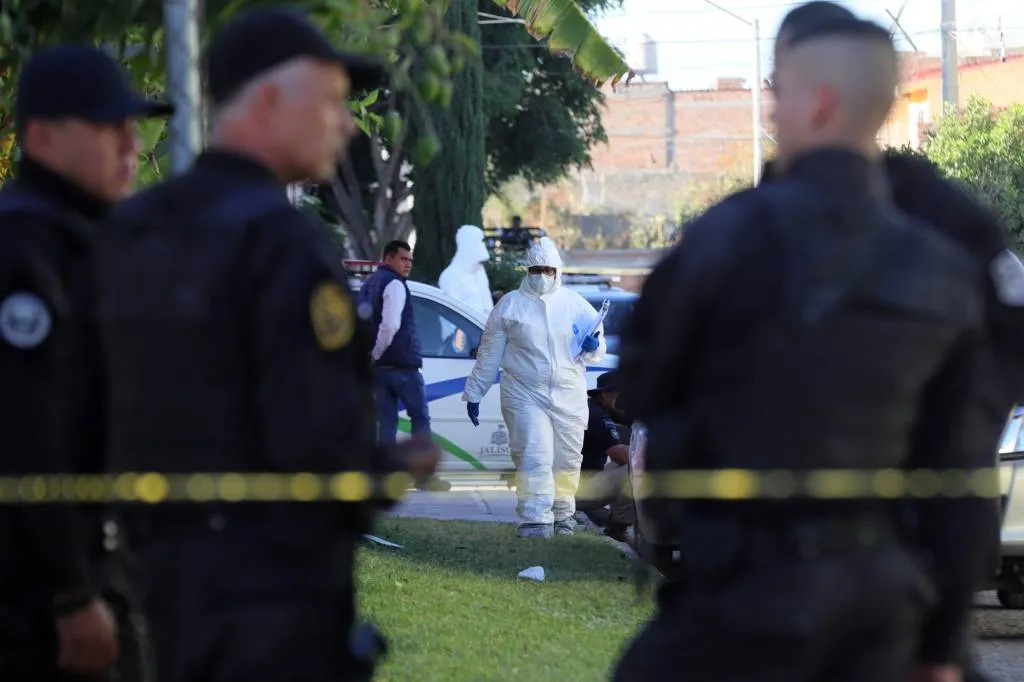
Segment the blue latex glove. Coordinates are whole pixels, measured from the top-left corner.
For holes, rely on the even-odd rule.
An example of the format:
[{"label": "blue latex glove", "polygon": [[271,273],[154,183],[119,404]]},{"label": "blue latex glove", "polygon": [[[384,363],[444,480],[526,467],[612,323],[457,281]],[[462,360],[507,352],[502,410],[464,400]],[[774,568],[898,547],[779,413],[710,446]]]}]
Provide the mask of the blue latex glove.
[{"label": "blue latex glove", "polygon": [[601,333],[597,331],[594,335],[586,337],[581,344],[581,350],[586,353],[596,351],[599,345],[598,337]]},{"label": "blue latex glove", "polygon": [[470,420],[475,426],[479,426],[479,403],[469,402],[467,405],[467,413]]}]

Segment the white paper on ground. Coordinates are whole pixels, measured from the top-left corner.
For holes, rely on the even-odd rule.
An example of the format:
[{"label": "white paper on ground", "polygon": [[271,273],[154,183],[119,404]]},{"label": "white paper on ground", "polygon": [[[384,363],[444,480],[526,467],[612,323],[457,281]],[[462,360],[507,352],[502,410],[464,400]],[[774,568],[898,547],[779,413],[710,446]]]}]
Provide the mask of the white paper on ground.
[{"label": "white paper on ground", "polygon": [[518,577],[541,582],[545,581],[545,572],[543,566],[533,566],[521,571],[518,575]]},{"label": "white paper on ground", "polygon": [[383,539],[375,535],[365,534],[364,537],[374,543],[379,545],[401,549],[404,548],[403,546]]}]

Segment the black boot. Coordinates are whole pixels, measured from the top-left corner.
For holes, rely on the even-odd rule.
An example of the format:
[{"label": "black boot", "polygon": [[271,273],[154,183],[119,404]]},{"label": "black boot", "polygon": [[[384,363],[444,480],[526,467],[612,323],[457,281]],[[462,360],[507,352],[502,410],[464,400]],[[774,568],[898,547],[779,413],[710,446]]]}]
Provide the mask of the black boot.
[{"label": "black boot", "polygon": [[610,521],[605,529],[604,534],[609,537],[619,542],[627,542],[628,539],[627,532],[629,525],[621,522]]}]

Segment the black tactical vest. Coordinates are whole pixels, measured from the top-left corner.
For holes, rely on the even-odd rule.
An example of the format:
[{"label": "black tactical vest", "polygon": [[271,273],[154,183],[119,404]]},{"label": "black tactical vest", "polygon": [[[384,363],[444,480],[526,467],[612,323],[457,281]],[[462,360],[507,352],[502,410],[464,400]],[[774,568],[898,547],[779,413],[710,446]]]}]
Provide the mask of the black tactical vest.
[{"label": "black tactical vest", "polygon": [[[765,221],[759,226],[779,248],[763,257],[770,263],[758,274],[739,272],[726,279],[710,317],[702,321],[683,410],[666,412],[648,425],[647,470],[690,469],[788,470],[901,468],[907,464],[923,390],[965,330],[980,324],[981,305],[972,266],[955,246],[925,226],[890,208],[885,202],[851,202],[839,207],[787,180],[759,188],[755,197]],[[755,519],[802,516],[819,507],[805,500],[733,502],[660,498],[644,502],[656,533],[652,543],[678,546],[682,520],[702,510]]]},{"label": "black tactical vest", "polygon": [[[189,224],[146,213],[148,208],[129,204],[99,241],[96,254],[97,316],[110,380],[108,462],[114,472],[154,471],[164,473],[277,471],[294,474],[291,463],[262,461],[261,428],[253,406],[256,395],[256,373],[249,352],[254,322],[247,307],[237,303],[246,295],[234,273],[248,222],[288,205],[285,193],[263,186],[236,189]],[[364,533],[372,521],[375,506],[371,501],[355,503],[232,505],[220,508],[237,518],[257,519],[275,529],[262,532],[266,541],[302,550],[322,546],[322,538],[342,528]],[[337,419],[353,419],[366,433],[361,442],[337,443],[351,470],[368,471],[375,467],[370,369],[364,359],[369,353],[367,324],[361,321],[350,348],[357,385],[366,385],[365,412],[337,415]],[[167,519],[163,511],[178,506],[165,504],[145,515],[132,514],[132,521]],[[322,467],[305,459],[302,467],[327,473],[337,465],[333,450]],[[339,258],[337,275],[344,277]],[[171,512],[180,521],[183,512]]]},{"label": "black tactical vest", "polygon": [[[981,307],[972,264],[952,243],[882,201],[838,207],[822,201],[796,199],[786,186],[764,188],[761,198],[771,219],[764,225],[783,246],[785,278],[773,309],[743,338],[705,348],[697,382],[705,390],[698,403],[706,464],[711,468],[788,469],[843,468],[868,469],[906,466],[922,393],[964,331],[980,323]],[[722,305],[718,317],[729,316],[729,306]],[[735,415],[746,415],[738,429]]]},{"label": "black tactical vest", "polygon": [[286,197],[259,189],[231,196],[195,223],[167,225],[159,216],[122,215],[99,242],[96,255],[97,313],[111,384],[108,451],[111,468],[118,471],[244,471],[254,450],[255,427],[245,407],[250,404],[248,361],[238,350],[246,348],[245,321],[238,319],[237,307],[229,297],[234,283],[228,279],[247,221],[288,203]]}]

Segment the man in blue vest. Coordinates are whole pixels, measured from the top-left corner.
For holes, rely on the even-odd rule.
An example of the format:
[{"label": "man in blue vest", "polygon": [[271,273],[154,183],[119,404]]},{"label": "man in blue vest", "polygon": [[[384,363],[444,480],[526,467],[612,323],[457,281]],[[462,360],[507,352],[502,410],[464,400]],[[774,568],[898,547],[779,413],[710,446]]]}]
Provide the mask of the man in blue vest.
[{"label": "man in blue vest", "polygon": [[[422,363],[421,346],[413,312],[412,301],[406,281],[413,267],[412,248],[407,242],[396,240],[388,243],[384,249],[382,263],[362,287],[361,300],[370,304],[373,309],[374,346],[371,354],[374,370],[374,380],[378,425],[378,445],[394,444],[397,436],[400,403],[404,406],[411,422],[411,434],[430,435],[430,420],[424,382],[421,371]],[[448,490],[451,486],[433,476],[416,482],[421,489]]]}]

